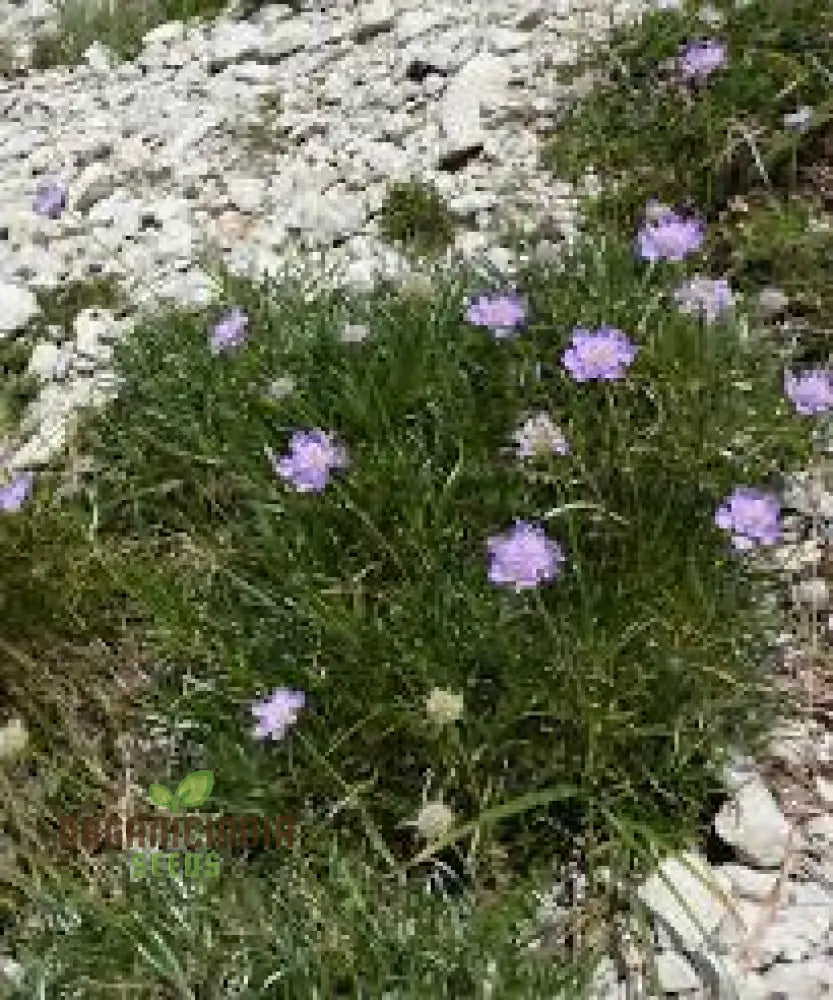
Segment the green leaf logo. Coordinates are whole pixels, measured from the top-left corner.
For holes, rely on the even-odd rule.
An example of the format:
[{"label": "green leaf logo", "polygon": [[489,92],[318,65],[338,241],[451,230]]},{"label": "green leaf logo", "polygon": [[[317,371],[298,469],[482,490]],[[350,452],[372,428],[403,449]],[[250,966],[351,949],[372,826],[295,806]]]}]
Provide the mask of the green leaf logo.
[{"label": "green leaf logo", "polygon": [[151,784],[149,791],[149,796],[155,805],[161,808],[169,809],[173,809],[177,803],[175,797],[164,785],[158,784]]},{"label": "green leaf logo", "polygon": [[176,798],[184,808],[200,806],[209,796],[212,790],[214,782],[213,772],[209,770],[199,770],[186,775],[179,784],[176,793]]}]

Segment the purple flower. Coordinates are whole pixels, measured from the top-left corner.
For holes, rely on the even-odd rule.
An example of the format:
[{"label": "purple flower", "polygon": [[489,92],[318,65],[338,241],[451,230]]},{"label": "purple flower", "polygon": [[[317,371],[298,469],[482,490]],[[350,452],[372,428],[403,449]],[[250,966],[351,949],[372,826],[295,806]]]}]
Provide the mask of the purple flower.
[{"label": "purple flower", "polygon": [[703,221],[692,218],[685,218],[674,212],[667,212],[656,218],[648,215],[646,223],[639,231],[637,238],[637,247],[640,258],[652,261],[662,259],[681,261],[690,253],[701,248],[705,235],[705,227]]},{"label": "purple flower", "polygon": [[246,328],[248,324],[248,318],[239,307],[235,307],[224,315],[214,327],[211,334],[210,343],[212,353],[217,354],[221,352],[238,346],[246,340]]},{"label": "purple flower", "polygon": [[775,495],[751,487],[737,487],[718,509],[715,514],[715,522],[717,526],[732,533],[732,544],[735,549],[741,551],[749,550],[757,545],[774,545],[781,539],[780,510],[779,501]]},{"label": "purple flower", "polygon": [[0,511],[17,511],[21,509],[31,494],[34,481],[34,473],[30,471],[24,471],[19,473],[8,483],[0,488]]},{"label": "purple flower", "polygon": [[680,286],[674,293],[674,298],[681,312],[686,314],[699,316],[709,323],[714,323],[720,315],[730,310],[734,302],[733,295],[728,281],[724,279],[713,280],[696,276]]},{"label": "purple flower", "polygon": [[624,377],[625,368],[633,362],[638,352],[639,348],[631,343],[623,332],[615,328],[603,326],[596,333],[583,328],[576,328],[573,332],[572,346],[566,350],[562,357],[562,363],[577,382],[592,380],[612,381]]},{"label": "purple flower", "polygon": [[476,326],[484,326],[490,328],[497,339],[502,339],[512,336],[526,321],[526,310],[524,304],[516,292],[512,292],[490,296],[481,295],[471,300],[466,315],[467,321]]},{"label": "purple flower", "polygon": [[278,459],[273,459],[273,465],[276,473],[282,478],[291,482],[298,492],[319,492],[326,487],[331,469],[347,468],[348,459],[344,449],[336,445],[329,434],[317,428],[310,431],[295,431],[290,440],[290,454]]},{"label": "purple flower", "polygon": [[488,539],[488,549],[490,556],[489,581],[500,586],[511,586],[517,591],[532,588],[557,576],[565,559],[561,546],[547,537],[542,528],[524,521],[517,521],[512,529],[503,535],[493,536]]},{"label": "purple flower", "polygon": [[811,415],[825,412],[833,408],[833,377],[829,372],[821,370],[808,370],[796,376],[788,373],[785,377],[785,393],[794,404],[798,413],[805,415]]},{"label": "purple flower", "polygon": [[298,714],[305,706],[306,699],[304,692],[282,688],[278,688],[267,698],[259,702],[254,703],[251,707],[252,714],[258,721],[254,736],[261,738],[270,737],[279,741],[285,736],[287,729],[297,721]]},{"label": "purple flower", "polygon": [[56,220],[62,213],[66,207],[68,195],[68,185],[63,179],[54,179],[42,182],[37,189],[33,209],[38,215]]},{"label": "purple flower", "polygon": [[679,60],[679,67],[682,77],[689,80],[703,80],[726,63],[727,57],[725,45],[709,39],[708,41],[690,43],[685,49]]},{"label": "purple flower", "polygon": [[567,455],[570,451],[569,444],[561,431],[553,422],[547,413],[541,412],[531,417],[519,428],[514,437],[521,458],[529,458],[548,454]]}]

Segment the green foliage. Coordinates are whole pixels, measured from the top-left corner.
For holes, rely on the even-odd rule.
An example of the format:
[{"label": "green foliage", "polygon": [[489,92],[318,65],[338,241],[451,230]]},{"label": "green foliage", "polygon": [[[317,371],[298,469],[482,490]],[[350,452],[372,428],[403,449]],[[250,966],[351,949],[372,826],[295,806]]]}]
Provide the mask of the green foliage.
[{"label": "green foliage", "polygon": [[384,239],[393,244],[400,244],[407,252],[420,256],[435,256],[442,252],[453,241],[455,225],[453,217],[434,185],[415,180],[390,184],[387,195],[379,214],[379,227]]},{"label": "green foliage", "polygon": [[[223,12],[228,5],[224,0],[121,0],[113,6],[104,0],[63,0],[60,10],[61,18],[58,32],[53,36],[42,36],[36,41],[31,68],[38,70],[77,63],[91,44],[97,41],[111,49],[119,58],[127,60],[135,58],[142,49],[144,35],[159,25],[174,21],[186,22],[196,18],[211,18]],[[264,5],[264,0],[243,0],[239,12],[240,16],[248,16]],[[284,0],[284,4],[296,11],[300,9],[299,0]]]},{"label": "green foliage", "polygon": [[[782,397],[782,357],[756,347],[731,320],[708,329],[668,307],[668,295],[683,268],[644,270],[626,243],[609,238],[603,252],[585,248],[557,274],[533,270],[523,278],[533,322],[516,342],[499,342],[463,320],[466,280],[447,284],[432,303],[378,297],[364,306],[372,338],[357,351],[340,344],[337,334],[348,310],[332,295],[302,308],[274,291],[243,303],[254,318],[250,343],[230,356],[212,357],[206,346],[208,324],[192,316],[140,330],[120,356],[125,385],[111,412],[86,430],[101,471],[95,482],[100,533],[145,537],[153,552],[126,588],[139,603],[169,665],[153,710],[171,723],[187,719],[219,777],[215,795],[228,811],[259,806],[294,811],[362,788],[360,810],[342,814],[344,828],[363,839],[368,819],[402,860],[417,846],[401,825],[417,812],[427,771],[437,776],[458,814],[473,821],[488,802],[513,802],[530,790],[570,785],[579,789],[574,802],[499,823],[493,836],[537,856],[585,829],[635,805],[658,822],[670,810],[682,828],[695,822],[711,779],[698,762],[715,760],[730,737],[759,728],[766,715],[756,672],[768,639],[759,608],[767,585],[725,555],[726,538],[713,525],[714,508],[737,483],[777,487],[782,473],[808,460],[807,428]],[[533,598],[499,593],[486,579],[486,540],[518,518],[543,519],[569,552],[566,576]],[[319,496],[292,494],[277,482],[263,449],[283,452],[292,427],[333,429],[349,448],[352,469]],[[576,385],[558,363],[573,327],[604,323],[630,331],[641,345],[639,361],[621,386]],[[304,689],[310,701],[285,750],[252,740],[249,703],[278,685]],[[522,467],[505,449],[524,412],[547,408],[573,444],[573,454],[537,468]],[[424,716],[424,701],[434,686],[465,693],[465,719],[440,740]],[[294,375],[299,389],[278,403],[264,399],[263,384],[283,371]],[[184,694],[183,673],[212,679],[209,688]],[[186,535],[199,557],[185,562],[177,539]]]},{"label": "green foliage", "polygon": [[[687,198],[708,212],[725,206],[732,196],[767,182],[781,182],[817,158],[833,113],[833,103],[829,96],[829,48],[820,42],[833,31],[833,14],[812,0],[803,0],[787,5],[755,0],[738,8],[727,0],[717,6],[724,14],[723,25],[711,29],[690,7],[684,12],[665,10],[648,13],[637,27],[621,28],[613,36],[610,54],[599,55],[593,68],[601,71],[606,82],[570,111],[549,146],[545,160],[558,176],[580,178],[591,164],[616,186],[614,200],[625,226],[632,228],[648,197],[672,204]],[[678,81],[672,64],[686,43],[706,36],[725,42],[729,60],[700,86],[690,87]],[[814,107],[814,122],[805,134],[786,129],[782,117],[802,104]]]}]

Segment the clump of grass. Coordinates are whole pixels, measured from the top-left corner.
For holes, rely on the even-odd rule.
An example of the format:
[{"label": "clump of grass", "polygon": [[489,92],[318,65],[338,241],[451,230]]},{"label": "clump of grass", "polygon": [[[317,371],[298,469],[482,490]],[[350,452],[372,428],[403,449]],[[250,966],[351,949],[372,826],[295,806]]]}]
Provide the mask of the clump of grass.
[{"label": "clump of grass", "polygon": [[833,309],[833,290],[825,277],[833,250],[833,220],[826,216],[818,201],[799,197],[770,198],[762,194],[754,194],[735,202],[721,213],[720,225],[715,226],[710,246],[710,256],[717,272],[730,274],[737,287],[752,299],[762,287],[778,287],[788,297],[790,317],[804,325],[801,339],[802,360],[808,363],[826,362],[830,351],[829,318]]},{"label": "clump of grass", "polygon": [[[833,107],[829,95],[829,54],[819,42],[833,30],[830,11],[806,0],[783,7],[756,0],[739,7],[727,1],[716,5],[722,21],[715,27],[703,20],[698,5],[687,3],[681,11],[665,10],[648,13],[637,27],[624,27],[614,34],[610,51],[593,58],[595,68],[602,71],[603,84],[569,110],[544,159],[559,176],[578,179],[592,166],[603,178],[602,194],[586,202],[588,218],[624,233],[633,231],[650,198],[671,206],[694,207],[713,223],[706,261],[708,269],[728,277],[747,293],[765,286],[781,286],[791,299],[789,317],[817,330],[826,326],[831,306],[827,268],[831,239],[829,229],[809,227],[810,215],[828,224],[833,192],[828,165],[833,141]],[[706,37],[725,45],[726,61],[699,84],[687,85],[680,80],[675,63],[685,45]],[[805,361],[825,362],[829,356],[828,336],[810,330],[801,333]],[[784,119],[803,106],[812,109],[807,123],[799,127]]]},{"label": "clump of grass", "polygon": [[[187,718],[222,777],[217,790],[230,810],[271,802],[301,810],[362,787],[361,810],[341,818],[347,835],[364,837],[368,818],[401,861],[419,844],[401,825],[417,811],[429,772],[459,816],[473,821],[494,801],[523,803],[530,789],[562,789],[559,806],[530,807],[534,818],[515,815],[484,836],[532,858],[634,809],[646,824],[665,826],[671,800],[677,830],[691,832],[712,779],[707,766],[740,731],[756,730],[766,713],[744,715],[766,638],[758,626],[762,582],[722,556],[724,541],[712,522],[715,506],[737,481],[776,485],[783,469],[800,465],[810,452],[806,430],[781,397],[782,358],[753,350],[730,321],[714,332],[662,305],[674,269],[643,273],[628,244],[610,238],[603,254],[585,248],[560,275],[531,271],[525,279],[533,323],[517,341],[498,342],[463,320],[463,284],[447,283],[430,304],[381,298],[369,305],[372,339],[350,351],[336,337],[344,310],[332,299],[268,307],[251,298],[253,333],[245,347],[223,359],[207,351],[205,326],[187,318],[141,331],[121,355],[126,384],[107,421],[90,427],[88,445],[102,471],[95,484],[100,532],[145,537],[154,554],[132,584],[166,658],[176,665],[158,690],[157,714]],[[503,596],[486,578],[486,540],[518,517],[544,518],[570,554],[571,571],[532,599]],[[351,471],[318,498],[287,492],[277,482],[263,449],[283,450],[291,427],[332,428],[351,450]],[[573,325],[606,323],[639,333],[640,363],[623,386],[576,387],[557,362]],[[276,777],[273,751],[251,741],[248,706],[258,693],[279,686],[306,690],[310,708],[292,748],[292,767]],[[574,452],[535,471],[507,456],[506,445],[525,411],[546,408],[572,439]],[[423,703],[434,686],[465,694],[466,712],[449,742],[432,731]],[[213,553],[211,570],[190,571],[166,540],[181,532]],[[271,372],[292,374],[300,387],[278,403],[265,400],[261,385]],[[213,679],[211,692],[181,695],[184,670]]]},{"label": "clump of grass", "polygon": [[[717,5],[724,21],[714,29],[701,19],[693,3],[683,9],[649,12],[637,28],[625,27],[614,34],[610,50],[595,60],[606,81],[570,111],[547,149],[546,161],[561,177],[579,179],[591,164],[616,186],[613,201],[621,210],[623,226],[631,226],[649,197],[672,203],[688,198],[707,211],[725,207],[731,197],[764,183],[763,173],[771,181],[784,180],[817,159],[833,110],[829,97],[829,71],[819,39],[830,34],[831,14],[809,0],[782,7],[755,0],[738,8],[728,0]],[[687,86],[678,80],[674,64],[685,44],[704,37],[717,39],[726,46],[727,62],[700,85]],[[788,128],[783,117],[803,104],[813,108],[812,124],[804,131]]]},{"label": "clump of grass", "polygon": [[[119,58],[129,60],[135,58],[142,49],[144,36],[155,27],[168,22],[212,18],[223,12],[227,6],[226,0],[119,0],[118,4],[106,3],[102,0],[62,0],[59,29],[54,35],[41,37],[37,40],[33,54],[32,67],[37,70],[77,63],[91,44],[97,41],[108,47]],[[246,0],[245,9],[240,12],[247,16],[263,6],[263,0]],[[295,9],[300,9],[295,0],[287,4]]]},{"label": "clump of grass", "polygon": [[282,111],[282,98],[280,93],[261,94],[258,103],[258,111],[252,119],[235,126],[235,136],[242,147],[254,155],[259,156],[285,152],[288,147],[288,134],[286,129],[279,124]]},{"label": "clump of grass", "polygon": [[392,244],[401,246],[408,254],[429,257],[442,253],[453,240],[455,228],[453,216],[434,185],[415,180],[390,184],[386,197],[379,211],[379,228],[383,238]]},{"label": "clump of grass", "polygon": [[37,381],[27,373],[30,354],[30,344],[21,337],[0,342],[0,441],[5,440],[13,434],[26,407],[36,395]]},{"label": "clump of grass", "polygon": [[89,309],[103,309],[116,312],[124,307],[125,299],[116,279],[112,275],[82,280],[75,280],[59,284],[53,288],[36,293],[40,311],[31,325],[31,332],[47,335],[50,327],[59,327],[62,332],[63,339],[71,339],[73,335],[73,323],[80,312]]}]

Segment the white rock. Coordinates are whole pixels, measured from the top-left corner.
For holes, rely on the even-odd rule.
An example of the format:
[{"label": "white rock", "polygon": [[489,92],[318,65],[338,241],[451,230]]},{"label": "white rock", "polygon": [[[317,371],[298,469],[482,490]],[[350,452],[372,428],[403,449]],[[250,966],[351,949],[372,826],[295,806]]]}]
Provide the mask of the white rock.
[{"label": "white rock", "polygon": [[833,781],[827,779],[818,774],[815,779],[816,791],[825,806],[833,808]]},{"label": "white rock", "polygon": [[701,985],[698,976],[688,960],[676,952],[661,952],[655,956],[655,970],[658,982],[665,993],[679,993],[689,990],[695,990]]},{"label": "white rock", "polygon": [[723,864],[716,870],[729,879],[736,894],[746,899],[758,901],[771,897],[779,879],[779,873],[762,871],[735,864]]},{"label": "white rock", "polygon": [[362,4],[358,9],[358,17],[353,32],[353,39],[359,42],[365,42],[379,34],[393,29],[396,19],[396,13],[389,0],[372,0],[372,2]]},{"label": "white rock", "polygon": [[833,992],[833,961],[828,957],[789,963],[785,965],[777,965],[760,976],[762,996],[768,998],[782,996],[792,1000],[826,1000]]},{"label": "white rock", "polygon": [[482,118],[483,112],[502,107],[508,99],[509,70],[505,61],[487,53],[480,53],[465,64],[446,89],[440,107],[441,124],[444,141],[441,151],[441,159],[454,154],[466,152],[484,144],[486,138]]},{"label": "white rock", "polygon": [[227,176],[225,181],[231,203],[242,212],[254,213],[263,208],[268,196],[268,185],[266,181],[258,178],[238,176]]},{"label": "white rock", "polygon": [[19,755],[28,743],[28,732],[23,722],[19,719],[12,719],[0,729],[0,759],[10,758]]},{"label": "white rock", "polygon": [[828,813],[817,817],[809,821],[806,828],[808,838],[811,846],[817,848],[833,850],[833,815]]},{"label": "white rock", "polygon": [[84,59],[89,66],[98,73],[109,73],[113,68],[117,61],[115,54],[107,47],[97,40],[88,47],[84,53]]},{"label": "white rock", "polygon": [[15,284],[0,282],[0,340],[7,334],[23,329],[39,312],[39,306],[35,295],[27,289]]},{"label": "white rock", "polygon": [[101,162],[94,162],[88,165],[73,185],[70,191],[70,203],[72,208],[81,213],[87,212],[98,202],[105,201],[113,196],[116,186],[116,180],[111,167]]},{"label": "white rock", "polygon": [[525,32],[502,28],[495,28],[489,34],[487,43],[491,51],[499,55],[517,52],[525,48],[528,44],[528,36]]},{"label": "white rock", "polygon": [[615,964],[609,956],[605,955],[595,970],[588,994],[588,1000],[624,1000],[627,996],[627,984],[620,982]]},{"label": "white rock", "polygon": [[183,39],[185,35],[185,25],[179,21],[170,21],[160,25],[146,33],[143,40],[145,46],[163,46]]},{"label": "white rock", "polygon": [[324,194],[312,191],[300,192],[287,208],[283,221],[288,231],[296,231],[310,248],[331,245],[337,239],[343,239],[362,225],[365,217],[365,207],[361,199],[332,189]]},{"label": "white rock", "polygon": [[727,911],[720,890],[724,888],[715,872],[704,859],[689,852],[678,858],[668,858],[661,866],[638,890],[638,897],[647,908],[673,931],[687,952],[696,952],[705,945],[710,934],[716,929]]},{"label": "white rock", "polygon": [[747,863],[764,868],[776,867],[781,864],[790,830],[788,823],[781,813],[772,795],[760,779],[755,778],[742,786],[728,803],[724,804],[714,821],[715,830],[722,840],[733,847]]},{"label": "white rock", "polygon": [[73,323],[73,328],[76,352],[85,358],[108,361],[112,351],[105,341],[114,337],[117,327],[115,318],[112,313],[104,309],[85,309],[78,314]]},{"label": "white rock", "polygon": [[812,608],[823,610],[828,609],[830,602],[830,595],[827,583],[823,578],[817,577],[800,582],[792,588],[793,600],[797,603],[805,604]]},{"label": "white rock", "polygon": [[737,901],[732,913],[727,915],[717,933],[717,938],[722,945],[732,950],[744,949],[755,968],[762,969],[779,960],[796,962],[811,956],[815,949],[828,938],[833,918],[833,896],[817,886],[800,886],[798,897],[792,902],[785,903],[775,908],[770,905],[743,900]]},{"label": "white rock", "polygon": [[0,959],[0,974],[18,984],[21,983],[24,973],[24,969],[22,965],[9,957],[3,956]]},{"label": "white rock", "polygon": [[54,344],[50,342],[39,342],[33,349],[28,366],[27,373],[43,381],[53,378],[60,359],[60,349]]}]

